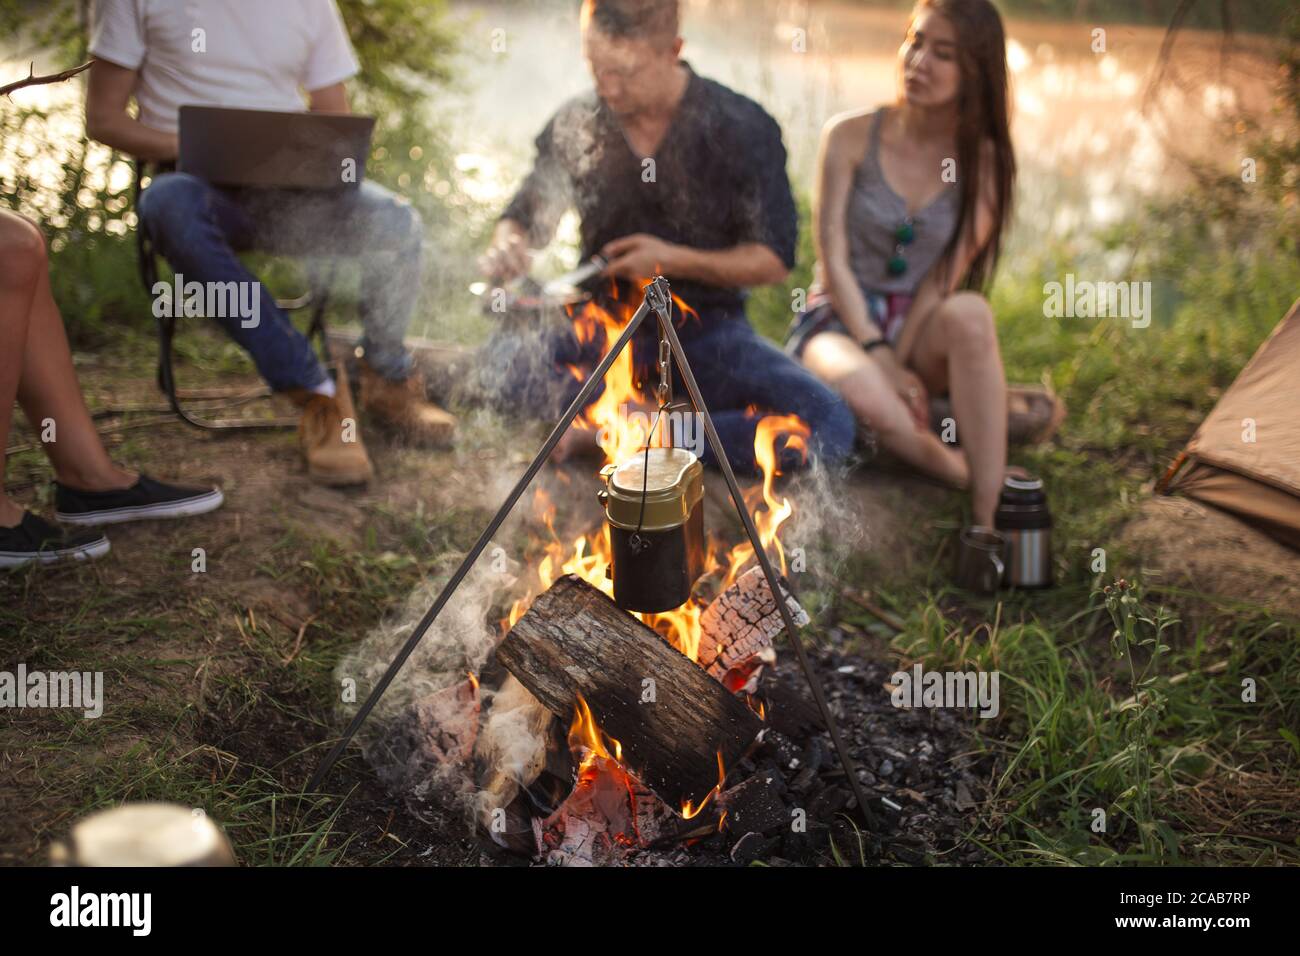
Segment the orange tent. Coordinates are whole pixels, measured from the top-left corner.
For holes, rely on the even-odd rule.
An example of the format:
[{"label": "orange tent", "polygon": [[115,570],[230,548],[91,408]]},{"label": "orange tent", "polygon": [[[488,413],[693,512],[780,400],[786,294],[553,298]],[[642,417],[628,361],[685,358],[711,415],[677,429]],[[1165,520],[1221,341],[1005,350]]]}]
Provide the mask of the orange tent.
[{"label": "orange tent", "polygon": [[1168,494],[1181,493],[1234,514],[1294,548],[1300,549],[1300,299],[1257,351],[1159,482],[1158,490]]}]

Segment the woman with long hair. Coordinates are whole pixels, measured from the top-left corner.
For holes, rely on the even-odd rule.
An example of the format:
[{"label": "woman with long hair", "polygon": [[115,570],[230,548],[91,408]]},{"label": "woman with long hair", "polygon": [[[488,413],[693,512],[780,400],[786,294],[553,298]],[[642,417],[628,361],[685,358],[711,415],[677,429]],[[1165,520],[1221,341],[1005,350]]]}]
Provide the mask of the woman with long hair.
[{"label": "woman with long hair", "polygon": [[[834,116],[823,130],[814,203],[814,223],[818,261],[808,309],[793,324],[787,348],[843,396],[859,421],[870,427],[880,445],[907,463],[954,486],[970,490],[974,526],[991,529],[1006,469],[1008,416],[1007,391],[991,308],[981,292],[994,270],[1011,207],[1016,165],[1009,130],[1008,77],[1002,21],[989,0],[920,0],[899,53],[900,96],[894,106]],[[950,394],[956,429],[956,448],[929,428],[929,395]]]}]

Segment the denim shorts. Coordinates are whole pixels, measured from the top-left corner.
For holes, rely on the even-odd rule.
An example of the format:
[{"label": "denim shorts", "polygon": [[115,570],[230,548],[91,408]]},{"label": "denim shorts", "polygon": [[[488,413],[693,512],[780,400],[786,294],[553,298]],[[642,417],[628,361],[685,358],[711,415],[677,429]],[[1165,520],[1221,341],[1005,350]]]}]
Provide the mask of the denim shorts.
[{"label": "denim shorts", "polygon": [[[806,344],[814,335],[824,332],[836,332],[853,337],[834,311],[829,295],[825,293],[815,293],[810,297],[809,306],[803,313],[796,315],[787,333],[785,345],[786,352],[799,359]],[[882,330],[887,341],[894,345],[900,335],[904,319],[912,301],[912,296],[892,293],[881,293],[863,289],[873,322]]]}]

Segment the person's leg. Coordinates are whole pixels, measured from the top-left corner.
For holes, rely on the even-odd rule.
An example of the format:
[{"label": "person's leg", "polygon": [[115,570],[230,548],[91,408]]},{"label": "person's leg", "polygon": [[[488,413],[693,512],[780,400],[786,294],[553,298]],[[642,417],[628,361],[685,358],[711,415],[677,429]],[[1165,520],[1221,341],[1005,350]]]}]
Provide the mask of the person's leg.
[{"label": "person's leg", "polygon": [[[29,322],[30,309],[39,276],[44,267],[44,248],[40,231],[25,219],[6,211],[0,211],[0,338],[6,345],[0,352],[0,476],[4,475],[5,453],[11,429],[12,413],[21,377]],[[18,525],[24,510],[11,501],[0,486],[0,527],[9,528]]]},{"label": "person's leg", "polygon": [[423,242],[423,225],[419,215],[412,205],[375,183],[366,180],[357,191],[353,220],[357,225],[355,235],[362,266],[362,309],[363,335],[360,343],[369,366],[385,378],[396,381],[406,378],[413,370],[413,360],[404,342],[421,289]]},{"label": "person's leg", "polygon": [[[683,338],[683,347],[728,459],[737,474],[754,474],[758,469],[753,446],[758,422],[765,414],[798,416],[810,429],[809,453],[827,464],[839,463],[851,453],[856,429],[852,413],[839,396],[779,348],[758,335],[743,317],[725,319],[705,316],[701,330]],[[778,466],[786,473],[800,468],[806,456],[798,449],[783,442],[778,450]],[[716,465],[712,450],[706,447],[704,461]]]},{"label": "person's leg", "polygon": [[415,366],[404,341],[420,291],[423,230],[418,212],[405,200],[374,182],[364,181],[356,188],[335,193],[278,191],[239,197],[242,209],[250,219],[254,245],[288,255],[323,255],[352,257],[360,263],[362,276],[360,308],[364,334],[359,342],[368,365],[385,377],[395,381],[406,378]]},{"label": "person's leg", "polygon": [[182,173],[169,173],[158,176],[140,196],[138,212],[142,224],[175,272],[183,276],[186,282],[237,283],[236,289],[258,288],[258,314],[255,322],[244,316],[214,317],[237,343],[249,352],[264,380],[276,391],[329,389],[326,374],[307,339],[278,307],[272,295],[242,263],[234,250],[248,247],[253,235],[253,224],[237,198],[196,177]]},{"label": "person's leg", "polygon": [[[63,323],[52,294],[43,238],[37,226],[14,214],[0,211],[0,336],[8,347],[0,355],[0,475],[14,400],[20,402],[55,470],[55,499],[59,520],[74,524],[92,525],[146,518],[179,517],[204,513],[220,506],[223,499],[219,489],[170,486],[118,467],[109,458],[87,409],[78,384]],[[102,535],[67,532],[21,510],[0,492],[0,567],[13,567],[35,560],[96,557],[108,552],[108,542]]]},{"label": "person's leg", "polygon": [[965,488],[969,482],[970,473],[965,457],[960,451],[944,443],[931,430],[918,428],[906,406],[895,392],[879,367],[859,345],[846,335],[829,331],[812,335],[803,346],[802,361],[818,378],[832,386],[844,399],[857,419],[872,429],[881,446],[912,466],[958,488]]},{"label": "person's leg", "polygon": [[[136,477],[112,463],[94,427],[78,385],[63,324],[52,297],[43,235],[34,224],[12,213],[0,211],[0,334],[7,346],[0,355],[0,457],[8,438],[13,402],[19,401],[33,428],[40,434],[51,427],[53,440],[43,444],[54,467],[57,480],[80,487],[104,490],[129,487]],[[5,498],[0,524],[13,525],[22,511]]]},{"label": "person's leg", "polygon": [[338,192],[270,195],[249,209],[259,246],[300,254],[342,255],[358,260],[361,268],[361,317],[364,331],[359,342],[360,402],[364,410],[417,443],[432,447],[448,443],[454,435],[455,418],[427,400],[425,384],[404,341],[421,288],[423,227],[419,215],[408,202],[368,180],[355,189]]},{"label": "person's leg", "polygon": [[31,226],[38,239],[39,267],[26,321],[25,342],[21,350],[22,364],[16,397],[33,428],[40,432],[50,425],[53,439],[43,445],[59,483],[84,490],[106,491],[131,487],[137,476],[114,465],[102,443],[87,409],[76,375],[64,326],[53,297],[45,253],[39,230]]},{"label": "person's leg", "polygon": [[933,394],[950,391],[961,449],[969,464],[974,524],[992,528],[1006,469],[1007,447],[1007,391],[992,311],[986,300],[975,292],[959,292],[945,299],[920,333],[909,361]]}]

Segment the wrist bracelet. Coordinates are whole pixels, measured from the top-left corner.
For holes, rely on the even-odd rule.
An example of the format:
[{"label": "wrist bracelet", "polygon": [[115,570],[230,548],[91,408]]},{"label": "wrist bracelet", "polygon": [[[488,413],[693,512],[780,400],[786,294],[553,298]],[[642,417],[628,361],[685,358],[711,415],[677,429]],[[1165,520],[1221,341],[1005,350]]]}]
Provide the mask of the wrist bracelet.
[{"label": "wrist bracelet", "polygon": [[859,343],[861,347],[864,351],[869,352],[878,347],[892,347],[886,338],[882,337],[865,343]]}]

